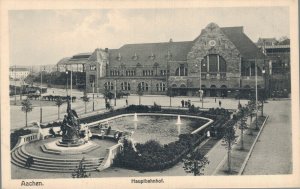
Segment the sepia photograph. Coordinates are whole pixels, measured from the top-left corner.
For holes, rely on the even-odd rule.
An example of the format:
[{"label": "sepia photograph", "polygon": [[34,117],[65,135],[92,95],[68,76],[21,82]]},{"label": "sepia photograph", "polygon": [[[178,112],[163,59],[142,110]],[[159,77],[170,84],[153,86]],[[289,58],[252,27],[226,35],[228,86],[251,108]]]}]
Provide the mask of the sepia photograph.
[{"label": "sepia photograph", "polygon": [[[228,5],[223,1],[216,1],[211,4],[198,1],[190,1],[190,5],[185,5],[183,1],[164,1],[153,3],[130,1],[125,3],[98,1],[95,6],[84,6],[79,0],[77,6],[70,5],[69,1],[48,4],[27,6],[16,5],[19,1],[8,3],[4,14],[4,41],[1,45],[5,50],[1,65],[1,161],[3,185],[10,189],[10,183],[19,188],[32,187],[60,188],[65,186],[56,182],[77,187],[86,181],[86,188],[96,188],[95,183],[100,183],[109,188],[119,185],[115,182],[125,183],[127,187],[183,188],[224,187],[253,187],[271,183],[283,187],[300,185],[295,176],[299,175],[299,82],[298,39],[297,1],[291,0],[274,5],[245,3]],[[224,185],[219,182],[221,178],[229,181]],[[252,186],[249,177],[257,181]]]}]

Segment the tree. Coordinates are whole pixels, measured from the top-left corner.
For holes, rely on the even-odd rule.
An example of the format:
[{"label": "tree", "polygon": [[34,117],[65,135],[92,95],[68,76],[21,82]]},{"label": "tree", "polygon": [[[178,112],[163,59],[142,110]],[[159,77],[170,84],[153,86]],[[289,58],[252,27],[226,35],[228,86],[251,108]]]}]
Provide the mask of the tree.
[{"label": "tree", "polygon": [[236,140],[235,131],[233,125],[228,125],[225,130],[223,138],[223,143],[225,143],[225,148],[227,149],[227,153],[228,157],[227,158],[228,167],[228,171],[229,175],[231,172],[231,153],[232,147]]},{"label": "tree", "polygon": [[60,119],[60,107],[63,103],[63,101],[61,97],[57,97],[59,98],[56,98],[55,103],[57,105],[58,109],[58,119]]},{"label": "tree", "polygon": [[137,91],[137,93],[139,97],[139,105],[141,105],[141,97],[143,94],[143,92],[141,84],[138,84]]},{"label": "tree", "polygon": [[187,157],[183,159],[184,164],[183,169],[184,167],[185,172],[189,173],[193,173],[194,175],[195,176],[200,175],[198,176],[203,175],[203,172],[206,165],[209,164],[209,160],[201,153],[199,149],[195,150],[197,151],[194,151],[186,156]]},{"label": "tree", "polygon": [[86,178],[91,176],[91,174],[88,175],[85,170],[87,168],[85,167],[87,166],[83,165],[84,159],[85,161],[84,157],[83,157],[79,164],[79,167],[78,165],[72,174],[72,177],[75,178]]},{"label": "tree", "polygon": [[243,141],[244,136],[243,138],[244,129],[247,129],[247,125],[246,122],[247,118],[245,117],[244,117],[240,119],[239,122],[239,128],[241,131],[241,148],[239,149],[244,150],[244,139]]},{"label": "tree", "polygon": [[29,111],[30,113],[33,109],[31,101],[27,98],[28,99],[26,99],[21,102],[22,107],[21,109],[24,113],[25,111],[26,124],[26,128],[27,126],[27,115]]},{"label": "tree", "polygon": [[105,99],[109,99],[109,101],[112,101],[110,100],[114,98],[114,94],[107,89],[105,89],[104,94],[103,94],[105,98]]},{"label": "tree", "polygon": [[89,102],[89,97],[85,94],[82,99],[83,99],[83,100],[85,104],[85,113],[87,113],[87,102]]}]

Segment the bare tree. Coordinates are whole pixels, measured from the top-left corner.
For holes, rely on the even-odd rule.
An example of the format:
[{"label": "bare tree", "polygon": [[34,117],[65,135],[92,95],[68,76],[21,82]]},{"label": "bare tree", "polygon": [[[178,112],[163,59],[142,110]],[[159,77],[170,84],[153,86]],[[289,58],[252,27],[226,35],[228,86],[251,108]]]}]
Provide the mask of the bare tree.
[{"label": "bare tree", "polygon": [[59,98],[56,98],[55,103],[57,105],[58,109],[58,119],[60,119],[60,107],[63,103],[63,101],[61,97],[57,97]]},{"label": "bare tree", "polygon": [[201,153],[199,149],[195,150],[197,151],[194,151],[186,156],[187,157],[183,159],[184,165],[183,167],[186,172],[189,173],[193,173],[194,175],[195,176],[200,175],[198,176],[203,175],[203,172],[206,165],[209,164],[209,160]]},{"label": "bare tree", "polygon": [[21,109],[24,113],[25,111],[26,124],[26,128],[27,126],[27,115],[29,111],[30,113],[33,109],[31,101],[27,98],[28,99],[26,99],[21,102],[22,107]]},{"label": "bare tree", "polygon": [[83,163],[85,159],[84,160],[84,156],[80,162],[79,161],[79,166],[77,167],[76,168],[72,174],[72,177],[75,178],[86,178],[91,176],[91,174],[87,174],[86,169],[86,167]]},{"label": "bare tree", "polygon": [[231,169],[231,153],[232,147],[236,140],[235,131],[234,127],[233,126],[235,125],[230,124],[226,127],[223,138],[223,143],[225,143],[225,148],[227,149],[227,153],[228,157],[227,156],[228,169],[228,173],[230,174],[232,170]]},{"label": "bare tree", "polygon": [[137,93],[139,97],[139,105],[141,105],[141,97],[143,94],[143,92],[141,84],[138,84],[137,91]]},{"label": "bare tree", "polygon": [[87,113],[87,102],[89,102],[89,97],[85,94],[82,99],[83,99],[83,100],[85,104],[85,113]]}]

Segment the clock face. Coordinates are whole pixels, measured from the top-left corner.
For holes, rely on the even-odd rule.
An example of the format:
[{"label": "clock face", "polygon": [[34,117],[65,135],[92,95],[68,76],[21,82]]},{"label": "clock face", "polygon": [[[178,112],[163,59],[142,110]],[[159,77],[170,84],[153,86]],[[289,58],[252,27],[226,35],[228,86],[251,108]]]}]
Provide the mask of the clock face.
[{"label": "clock face", "polygon": [[214,40],[210,40],[209,43],[210,46],[215,46],[216,45],[216,41]]}]

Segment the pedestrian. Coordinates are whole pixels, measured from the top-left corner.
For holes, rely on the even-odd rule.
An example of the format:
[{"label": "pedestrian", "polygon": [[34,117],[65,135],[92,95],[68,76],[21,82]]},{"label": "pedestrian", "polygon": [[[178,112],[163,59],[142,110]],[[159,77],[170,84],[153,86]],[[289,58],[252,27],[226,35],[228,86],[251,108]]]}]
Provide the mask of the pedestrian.
[{"label": "pedestrian", "polygon": [[221,101],[219,99],[219,107],[221,107]]},{"label": "pedestrian", "polygon": [[181,101],[182,107],[184,107],[184,100]]},{"label": "pedestrian", "polygon": [[216,97],[215,99],[215,104],[216,102]]},{"label": "pedestrian", "polygon": [[29,156],[26,160],[26,162],[25,167],[26,167],[30,168],[31,166],[34,162],[33,157]]},{"label": "pedestrian", "polygon": [[126,99],[126,106],[128,106],[128,99]]}]

